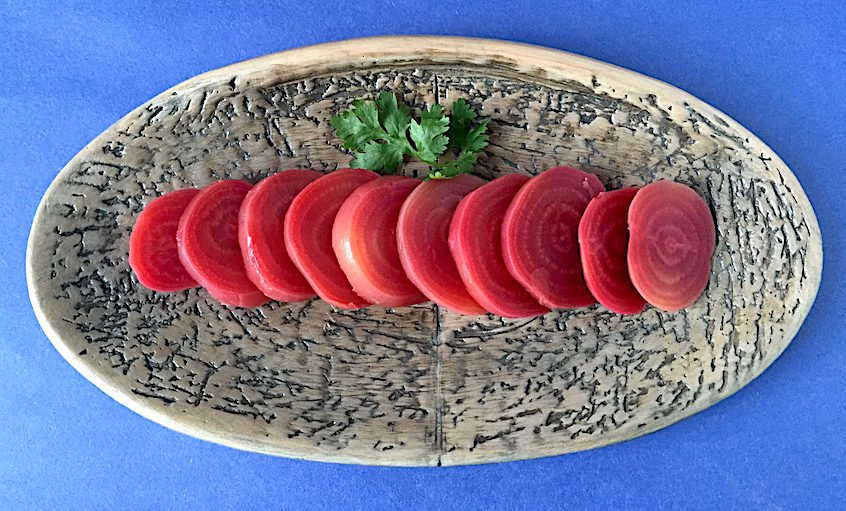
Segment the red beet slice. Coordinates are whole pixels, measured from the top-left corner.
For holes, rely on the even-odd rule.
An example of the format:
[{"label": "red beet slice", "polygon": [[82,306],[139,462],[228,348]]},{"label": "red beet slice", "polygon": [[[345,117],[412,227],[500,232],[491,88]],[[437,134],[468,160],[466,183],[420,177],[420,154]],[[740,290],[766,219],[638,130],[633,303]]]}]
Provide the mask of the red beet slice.
[{"label": "red beet slice", "polygon": [[715,246],[715,231],[713,218],[705,201],[692,189],[682,184],[669,181],[656,181],[641,189],[632,201],[628,213],[629,240],[627,254],[629,275],[636,289],[647,302],[666,311],[675,312],[693,304],[706,287],[710,276],[710,262]]},{"label": "red beet slice", "polygon": [[207,289],[211,296],[223,304],[241,307],[258,307],[269,300],[248,278],[238,242],[238,216],[242,201],[253,186],[244,180],[224,180],[213,184],[202,190],[186,208],[180,220],[177,235],[179,258],[185,268],[192,277]]},{"label": "red beet slice", "polygon": [[585,284],[581,266],[578,242],[578,227],[581,217],[590,200],[605,189],[596,176],[568,167],[555,167],[544,172],[525,184],[516,195],[508,208],[502,226],[503,254],[506,266],[513,277],[542,305],[552,308],[567,308],[588,306],[596,302]]},{"label": "red beet slice", "polygon": [[396,232],[398,218],[401,206],[410,193],[420,184],[421,180],[400,176],[389,176],[373,180],[356,189],[344,202],[335,218],[332,234],[334,252],[355,293],[368,301],[389,307],[405,306],[423,302],[427,299],[406,276],[398,254]]},{"label": "red beet slice", "polygon": [[342,169],[330,173],[307,185],[293,201],[286,215],[284,225],[284,235],[286,248],[291,259],[318,295],[325,301],[334,306],[347,309],[355,309],[367,307],[371,303],[356,294],[338,262],[332,244],[332,231],[335,218],[343,203],[357,188],[370,181],[379,177],[377,173],[362,169]]},{"label": "red beet slice", "polygon": [[449,245],[460,275],[469,293],[486,310],[505,317],[529,317],[547,313],[548,309],[539,304],[508,272],[502,254],[501,229],[506,210],[517,192],[530,179],[525,175],[509,174],[498,178],[482,186],[464,197],[457,207],[450,225]]},{"label": "red beet slice", "polygon": [[633,187],[624,189],[601,193],[591,201],[585,210],[578,227],[578,236],[583,274],[588,288],[597,301],[608,309],[619,314],[636,314],[643,310],[645,302],[634,287],[628,275],[627,260],[628,233],[627,226],[627,213],[630,204],[639,188]]},{"label": "red beet slice", "polygon": [[154,291],[169,292],[182,290],[198,286],[198,284],[185,269],[179,259],[176,234],[180,218],[186,207],[200,191],[195,189],[185,189],[168,193],[151,201],[140,214],[132,230],[129,241],[129,264],[141,284]]},{"label": "red beet slice", "polygon": [[401,207],[397,227],[397,238],[400,260],[408,278],[424,295],[437,304],[459,314],[478,315],[487,312],[472,297],[462,281],[449,247],[449,227],[456,208],[463,197],[483,184],[482,179],[463,174],[450,179],[426,181],[413,190]]},{"label": "red beet slice", "polygon": [[296,195],[310,183],[323,176],[318,171],[297,169],[280,172],[263,180],[251,189],[241,205],[238,228],[239,242],[246,271],[249,278],[264,294],[273,299],[288,302],[303,301],[316,296],[314,291],[291,260],[286,251],[283,232],[285,214]]}]

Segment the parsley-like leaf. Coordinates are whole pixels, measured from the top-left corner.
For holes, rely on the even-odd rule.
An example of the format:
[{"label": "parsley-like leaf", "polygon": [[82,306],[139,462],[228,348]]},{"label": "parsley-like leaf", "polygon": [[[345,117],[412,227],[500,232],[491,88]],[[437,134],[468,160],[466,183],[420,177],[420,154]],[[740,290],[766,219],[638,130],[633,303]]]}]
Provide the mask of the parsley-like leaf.
[{"label": "parsley-like leaf", "polygon": [[385,133],[379,124],[377,111],[373,105],[360,100],[354,100],[351,109],[333,117],[332,122],[337,134],[343,140],[345,149],[357,149],[371,140],[382,138]]},{"label": "parsley-like leaf", "polygon": [[476,113],[468,107],[466,101],[462,98],[460,98],[453,103],[452,111],[450,117],[449,129],[447,133],[449,140],[449,147],[454,149],[463,147],[472,122],[476,117]]},{"label": "parsley-like leaf", "polygon": [[381,91],[375,102],[379,110],[378,115],[379,120],[385,130],[391,137],[404,138],[411,118],[408,107],[404,103],[399,103],[395,94],[388,91]]},{"label": "parsley-like leaf", "polygon": [[485,120],[473,127],[473,122],[476,117],[476,113],[468,107],[464,99],[460,98],[453,103],[447,136],[449,137],[449,147],[460,152],[454,160],[433,164],[433,169],[427,178],[432,179],[444,179],[453,177],[462,173],[470,172],[477,161],[477,156],[488,144],[487,125],[489,121]]},{"label": "parsley-like leaf", "polygon": [[489,121],[485,120],[469,132],[466,136],[464,143],[461,147],[462,151],[468,151],[474,153],[480,153],[488,144],[487,125]]},{"label": "parsley-like leaf", "polygon": [[354,151],[355,157],[349,165],[358,168],[364,168],[389,174],[397,171],[401,165],[405,155],[420,157],[409,141],[408,135],[411,119],[408,107],[398,101],[394,93],[383,90],[374,102],[368,103],[361,100],[354,100],[351,108],[333,117],[332,121],[336,134],[342,139],[344,148]]},{"label": "parsley-like leaf", "polygon": [[445,151],[448,142],[447,138],[444,134],[448,129],[449,120],[444,114],[441,106],[437,104],[428,109],[424,108],[421,113],[421,120],[419,124],[415,121],[411,119],[410,130],[410,136],[415,145],[416,155],[420,160],[432,164],[437,161],[437,157]]},{"label": "parsley-like leaf", "polygon": [[350,166],[354,168],[361,168],[375,170],[383,170],[387,173],[394,174],[403,163],[403,153],[400,147],[395,144],[385,143],[381,143],[371,140],[360,151],[355,153],[355,158],[351,161]]},{"label": "parsley-like leaf", "polygon": [[434,165],[432,170],[428,176],[428,179],[446,179],[451,178],[463,173],[470,173],[477,160],[477,154],[469,151],[464,151],[454,160]]}]

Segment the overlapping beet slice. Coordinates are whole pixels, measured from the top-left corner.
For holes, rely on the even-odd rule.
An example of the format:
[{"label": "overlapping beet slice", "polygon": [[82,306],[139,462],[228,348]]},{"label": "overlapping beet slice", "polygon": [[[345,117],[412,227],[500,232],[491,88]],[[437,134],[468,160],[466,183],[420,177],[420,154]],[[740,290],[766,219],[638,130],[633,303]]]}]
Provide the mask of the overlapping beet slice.
[{"label": "overlapping beet slice", "polygon": [[591,201],[585,210],[578,227],[578,240],[580,251],[582,268],[586,284],[592,295],[607,309],[620,314],[636,314],[643,310],[646,303],[634,287],[628,274],[627,261],[628,232],[627,225],[627,215],[629,206],[638,191],[636,187],[601,193]]},{"label": "overlapping beet slice", "polygon": [[417,179],[400,176],[388,176],[370,181],[356,189],[344,202],[335,218],[332,234],[333,248],[339,264],[356,294],[370,302],[390,307],[405,306],[423,302],[427,299],[407,277],[400,260],[397,245],[397,222],[403,202],[421,182]]},{"label": "overlapping beet slice", "polygon": [[284,228],[285,246],[291,259],[318,295],[325,301],[334,306],[347,309],[356,309],[368,306],[370,302],[356,294],[337,260],[332,244],[332,231],[335,218],[343,203],[357,188],[379,177],[375,172],[362,169],[340,169],[324,176],[306,186],[293,200],[285,217]]},{"label": "overlapping beet slice", "polygon": [[132,230],[129,241],[129,263],[140,283],[146,287],[155,291],[166,292],[178,291],[198,286],[197,282],[183,266],[179,259],[176,235],[180,219],[187,206],[200,191],[196,189],[184,189],[170,192],[151,201],[140,214]]},{"label": "overlapping beet slice", "polygon": [[450,179],[426,181],[414,189],[402,205],[397,224],[397,240],[400,260],[409,280],[429,299],[455,313],[470,315],[484,314],[485,310],[473,299],[462,281],[449,247],[449,227],[455,211],[461,199],[484,183],[481,179],[465,174]]},{"label": "overlapping beet slice", "polygon": [[283,232],[285,215],[295,196],[308,185],[324,175],[314,170],[294,169],[284,171],[266,178],[253,187],[246,196],[240,208],[238,228],[239,242],[246,271],[249,278],[265,295],[276,300],[291,302],[304,301],[317,295],[290,258],[286,250]]},{"label": "overlapping beet slice", "polygon": [[547,170],[526,183],[517,193],[509,206],[502,223],[502,248],[505,264],[511,275],[542,305],[552,308],[568,308],[588,306],[596,302],[585,284],[581,266],[578,242],[578,227],[581,217],[590,200],[605,189],[596,176],[568,167],[556,167]]},{"label": "overlapping beet slice", "polygon": [[672,312],[680,310],[693,304],[706,287],[710,276],[711,259],[715,246],[715,233],[713,217],[705,201],[692,189],[682,184],[669,181],[657,181],[644,186],[633,199],[628,211],[628,227],[630,233],[627,252],[628,271],[635,288],[647,302],[661,309]]},{"label": "overlapping beet slice", "polygon": [[251,282],[246,273],[238,239],[238,217],[241,204],[253,185],[243,180],[224,180],[213,184],[202,190],[189,204],[181,217],[177,232],[177,242],[180,261],[191,276],[208,290],[214,298],[223,304],[242,307],[257,307],[267,302],[268,298]]},{"label": "overlapping beet slice", "polygon": [[140,215],[130,237],[130,265],[143,286],[168,293],[202,284],[214,298],[226,305],[253,307],[266,303],[269,297],[285,301],[301,301],[317,295],[335,307],[354,309],[376,303],[390,307],[409,305],[430,299],[454,312],[472,315],[487,311],[506,317],[531,317],[550,310],[590,305],[597,299],[608,309],[621,314],[639,313],[647,302],[665,311],[677,311],[693,304],[707,285],[715,242],[714,222],[706,202],[687,185],[662,180],[643,187],[606,192],[596,177],[569,167],[553,167],[532,180],[522,175],[506,175],[487,184],[469,175],[425,182],[401,176],[380,177],[364,169],[341,169],[325,176],[312,170],[286,170],[254,186],[243,180],[223,180],[201,191],[192,189],[172,192],[151,202]]},{"label": "overlapping beet slice", "polygon": [[461,278],[471,296],[486,310],[505,317],[529,317],[547,313],[548,309],[537,302],[510,274],[503,259],[502,248],[502,222],[512,198],[530,180],[526,175],[510,174],[498,178],[473,191],[463,198],[457,207],[450,226],[449,245]]}]

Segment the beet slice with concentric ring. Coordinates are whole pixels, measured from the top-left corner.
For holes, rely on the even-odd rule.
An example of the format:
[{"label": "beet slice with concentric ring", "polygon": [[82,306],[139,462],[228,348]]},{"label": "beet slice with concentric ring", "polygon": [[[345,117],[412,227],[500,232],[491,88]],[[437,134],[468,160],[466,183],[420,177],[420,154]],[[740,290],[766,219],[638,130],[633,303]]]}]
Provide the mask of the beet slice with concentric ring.
[{"label": "beet slice with concentric ring", "polygon": [[334,251],[340,265],[357,295],[371,302],[388,307],[399,307],[425,302],[426,298],[408,278],[399,259],[396,233],[398,217],[403,203],[409,195],[422,182],[417,179],[401,176],[385,176],[371,181],[356,189],[343,203],[335,219],[332,233]]},{"label": "beet slice with concentric ring", "polygon": [[372,304],[355,293],[336,257],[332,244],[332,231],[335,218],[343,203],[357,188],[380,176],[374,172],[363,169],[340,169],[325,175],[305,187],[294,199],[285,216],[284,229],[285,246],[291,259],[318,295],[329,304],[343,309],[358,309]]},{"label": "beet slice with concentric ring", "polygon": [[170,192],[151,201],[141,212],[133,227],[129,241],[129,264],[141,284],[154,291],[167,292],[179,291],[195,287],[199,285],[183,266],[179,259],[176,234],[180,218],[188,205],[200,191],[196,189],[185,189]]},{"label": "beet slice with concentric ring", "polygon": [[537,316],[545,313],[549,310],[537,302],[511,275],[506,267],[502,253],[502,222],[508,207],[516,193],[530,179],[525,175],[509,174],[498,178],[471,192],[460,201],[450,225],[449,245],[461,278],[472,297],[485,309],[500,316],[513,318]]},{"label": "beet slice with concentric ring", "polygon": [[601,193],[590,202],[585,210],[578,227],[578,239],[583,273],[588,289],[598,302],[608,309],[619,314],[636,314],[643,310],[646,303],[634,287],[628,274],[627,259],[628,232],[627,225],[627,215],[630,203],[638,191],[636,187]]},{"label": "beet slice with concentric ring", "polygon": [[463,197],[484,184],[481,179],[467,174],[462,174],[450,179],[436,179],[425,181],[414,189],[402,205],[397,224],[397,244],[401,263],[409,280],[427,297],[437,304],[455,313],[469,315],[479,315],[487,312],[472,297],[462,281],[449,247],[449,227],[456,208]]},{"label": "beet slice with concentric ring", "polygon": [[582,215],[589,202],[605,189],[597,177],[570,167],[556,167],[547,170],[526,183],[515,196],[506,213],[502,225],[503,258],[510,273],[541,305],[552,308],[571,308],[593,305],[596,301],[588,289],[582,272],[578,242],[578,226]]},{"label": "beet slice with concentric ring", "polygon": [[658,308],[670,312],[681,310],[693,304],[706,287],[710,277],[711,258],[715,247],[715,234],[714,221],[710,210],[704,199],[686,185],[669,181],[656,181],[642,188],[633,199],[628,211],[629,242],[627,251],[628,271],[635,288],[647,302]]},{"label": "beet slice with concentric ring", "polygon": [[185,210],[180,220],[177,232],[177,242],[180,261],[191,276],[209,291],[210,295],[223,304],[241,307],[258,307],[269,300],[248,278],[241,253],[238,237],[238,219],[240,206],[253,185],[243,180],[224,180],[215,183],[200,191]]},{"label": "beet slice with concentric ring", "polygon": [[303,169],[293,169],[280,172],[262,180],[249,191],[241,205],[238,228],[239,242],[246,271],[249,278],[264,294],[273,299],[285,302],[300,302],[316,296],[315,292],[291,260],[285,247],[283,230],[285,215],[295,196],[309,184],[322,176],[320,172]]}]

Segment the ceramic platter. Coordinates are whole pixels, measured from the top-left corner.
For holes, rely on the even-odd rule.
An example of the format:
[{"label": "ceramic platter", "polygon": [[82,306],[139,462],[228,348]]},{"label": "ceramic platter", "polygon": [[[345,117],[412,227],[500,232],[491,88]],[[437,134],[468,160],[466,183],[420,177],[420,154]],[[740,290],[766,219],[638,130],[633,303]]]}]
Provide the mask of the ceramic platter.
[{"label": "ceramic platter", "polygon": [[[298,458],[383,465],[450,465],[532,458],[603,446],[655,431],[716,403],[757,377],[791,342],[814,300],[821,276],[822,250],[817,219],[796,177],[773,151],[731,118],[677,88],[624,69],[560,51],[500,41],[435,37],[389,37],[324,44],[253,59],[192,78],[143,104],[91,142],[57,176],[37,209],[28,246],[27,275],[32,303],[45,332],[64,357],[83,375],[116,400],[149,419],[186,434],[242,449]],[[485,180],[507,173],[534,174],[561,163],[595,173],[609,189],[669,178],[691,186],[707,199],[716,220],[717,244],[709,286],[694,306],[675,314],[648,308],[640,315],[618,316],[598,306],[519,320],[454,315],[431,304],[395,309],[336,310],[319,300],[293,304],[274,302],[255,310],[221,307],[201,288],[174,294],[153,293],[140,285],[128,267],[128,237],[143,205],[170,190],[204,186],[224,177],[256,180],[288,167],[330,171],[349,164],[329,121],[356,98],[372,99],[382,89],[393,90],[415,107],[463,98],[490,121],[490,144],[474,172]],[[410,165],[403,171],[414,176],[421,169]]]}]

